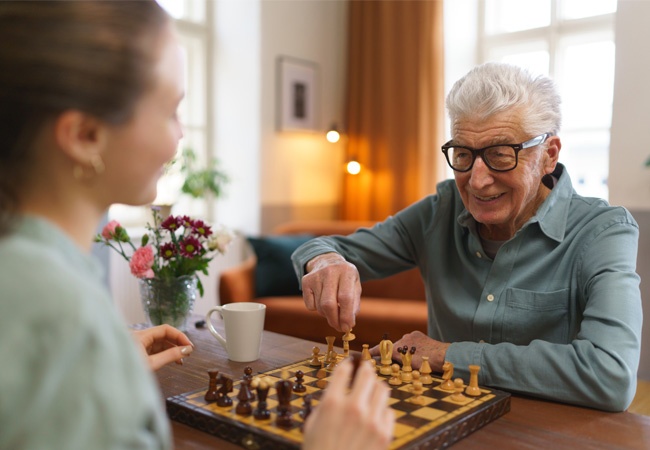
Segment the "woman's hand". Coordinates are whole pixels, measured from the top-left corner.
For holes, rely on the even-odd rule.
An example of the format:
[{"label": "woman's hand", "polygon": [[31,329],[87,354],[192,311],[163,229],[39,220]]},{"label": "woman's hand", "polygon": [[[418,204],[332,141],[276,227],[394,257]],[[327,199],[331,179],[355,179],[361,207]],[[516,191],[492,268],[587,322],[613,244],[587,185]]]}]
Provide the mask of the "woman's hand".
[{"label": "woman's hand", "polygon": [[143,330],[133,331],[133,335],[141,347],[147,358],[149,365],[152,370],[157,370],[169,363],[174,362],[181,364],[183,357],[190,355],[195,348],[187,336],[179,330],[169,325],[161,325]]},{"label": "woman's hand", "polygon": [[392,409],[388,406],[389,392],[388,386],[377,378],[375,371],[369,363],[362,361],[353,382],[351,390],[348,390],[352,373],[352,364],[349,358],[338,365],[330,379],[328,386],[319,403],[305,423],[303,450],[382,450],[387,449],[392,439],[395,418]]}]

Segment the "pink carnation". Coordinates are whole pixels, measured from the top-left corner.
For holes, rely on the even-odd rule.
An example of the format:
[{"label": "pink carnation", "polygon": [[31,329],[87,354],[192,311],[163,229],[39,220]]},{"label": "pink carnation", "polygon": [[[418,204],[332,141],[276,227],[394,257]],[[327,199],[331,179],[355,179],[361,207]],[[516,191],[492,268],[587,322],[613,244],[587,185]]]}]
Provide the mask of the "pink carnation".
[{"label": "pink carnation", "polygon": [[116,229],[116,228],[120,226],[119,222],[115,221],[117,220],[113,220],[104,226],[104,227],[101,233],[102,237],[106,239],[106,240],[110,240],[115,237]]},{"label": "pink carnation", "polygon": [[148,245],[143,247],[138,248],[134,253],[129,264],[132,274],[138,278],[153,278],[155,275],[152,269],[154,260],[154,255],[153,248]]}]

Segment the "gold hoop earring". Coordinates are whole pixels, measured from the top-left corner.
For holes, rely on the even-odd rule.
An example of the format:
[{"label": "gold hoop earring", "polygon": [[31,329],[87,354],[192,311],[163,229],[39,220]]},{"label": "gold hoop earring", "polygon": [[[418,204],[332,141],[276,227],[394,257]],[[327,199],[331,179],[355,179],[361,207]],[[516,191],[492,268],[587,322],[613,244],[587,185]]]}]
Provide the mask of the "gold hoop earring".
[{"label": "gold hoop earring", "polygon": [[93,155],[90,160],[90,162],[94,170],[96,175],[99,175],[103,173],[105,169],[105,166],[102,159],[99,155]]},{"label": "gold hoop earring", "polygon": [[83,165],[79,164],[75,164],[73,167],[73,176],[75,180],[86,180],[91,178],[95,175],[101,175],[105,170],[105,166],[102,159],[99,155],[92,155],[89,161],[90,165],[94,171],[94,174],[88,170]]}]

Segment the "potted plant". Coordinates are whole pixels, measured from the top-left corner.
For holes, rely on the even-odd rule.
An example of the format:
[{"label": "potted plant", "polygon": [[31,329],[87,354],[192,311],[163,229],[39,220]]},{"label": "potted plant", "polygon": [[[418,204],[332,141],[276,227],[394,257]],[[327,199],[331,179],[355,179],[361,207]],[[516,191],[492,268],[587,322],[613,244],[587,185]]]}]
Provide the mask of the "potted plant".
[{"label": "potted plant", "polygon": [[184,177],[184,181],[181,187],[181,192],[190,196],[196,199],[204,197],[209,194],[219,197],[222,193],[223,186],[228,183],[229,179],[227,175],[222,171],[218,169],[216,160],[212,159],[208,165],[202,168],[198,167],[197,157],[195,152],[190,148],[185,148],[182,153],[181,158],[181,165],[180,172]]}]

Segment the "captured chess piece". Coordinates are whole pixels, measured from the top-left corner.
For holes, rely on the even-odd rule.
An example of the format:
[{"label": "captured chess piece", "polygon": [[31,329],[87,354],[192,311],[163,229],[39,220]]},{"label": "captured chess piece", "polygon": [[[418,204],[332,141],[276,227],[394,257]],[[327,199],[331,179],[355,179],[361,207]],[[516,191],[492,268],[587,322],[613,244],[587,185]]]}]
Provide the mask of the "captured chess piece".
[{"label": "captured chess piece", "polygon": [[465,391],[466,396],[467,395],[476,397],[481,395],[480,389],[478,385],[478,374],[480,370],[480,366],[476,365],[469,365],[470,376],[469,383]]},{"label": "captured chess piece", "polygon": [[450,395],[450,399],[456,402],[464,402],[468,399],[467,398],[463,393],[464,388],[463,380],[460,378],[456,378],[453,383],[454,385],[454,394]]},{"label": "captured chess piece", "polygon": [[320,348],[315,346],[314,346],[312,350],[312,358],[309,363],[310,366],[316,367],[320,367],[321,363],[319,354],[320,352]]},{"label": "captured chess piece", "polygon": [[423,385],[428,385],[433,383],[433,380],[430,374],[431,374],[432,370],[430,365],[428,361],[430,357],[426,356],[422,356],[422,363],[420,369],[420,373],[421,375],[420,380]]},{"label": "captured chess piece", "polygon": [[440,389],[448,391],[454,391],[454,383],[452,380],[454,368],[453,363],[449,362],[450,361],[445,361],[442,367],[443,373],[442,377],[443,381],[440,385]]},{"label": "captured chess piece", "polygon": [[217,378],[219,371],[215,369],[208,370],[209,378],[209,385],[205,395],[204,400],[209,403],[216,401],[218,397],[217,386]]},{"label": "captured chess piece", "polygon": [[292,388],[293,392],[300,393],[306,392],[307,388],[303,385],[304,381],[304,375],[303,371],[299,370],[295,373],[296,378],[295,382]]},{"label": "captured chess piece", "polygon": [[400,374],[400,366],[397,364],[393,364],[389,367],[391,367],[391,377],[388,381],[389,384],[397,386],[402,384],[402,380]]},{"label": "captured chess piece", "polygon": [[383,338],[379,345],[380,353],[381,357],[380,361],[381,365],[379,372],[382,375],[391,375],[392,354],[394,343],[388,339],[388,335],[387,333],[383,335]]}]

